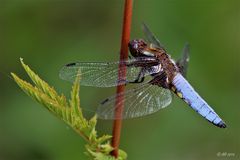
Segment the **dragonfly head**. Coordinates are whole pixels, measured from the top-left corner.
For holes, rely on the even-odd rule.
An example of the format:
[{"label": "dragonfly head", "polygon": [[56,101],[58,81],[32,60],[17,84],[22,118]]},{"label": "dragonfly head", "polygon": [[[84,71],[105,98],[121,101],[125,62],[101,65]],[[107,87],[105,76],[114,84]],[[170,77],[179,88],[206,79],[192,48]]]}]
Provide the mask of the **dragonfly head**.
[{"label": "dragonfly head", "polygon": [[148,46],[147,44],[144,40],[140,39],[133,39],[135,40],[131,40],[128,45],[130,51],[132,56],[135,57],[141,57],[145,55],[146,56],[144,53],[146,50]]}]

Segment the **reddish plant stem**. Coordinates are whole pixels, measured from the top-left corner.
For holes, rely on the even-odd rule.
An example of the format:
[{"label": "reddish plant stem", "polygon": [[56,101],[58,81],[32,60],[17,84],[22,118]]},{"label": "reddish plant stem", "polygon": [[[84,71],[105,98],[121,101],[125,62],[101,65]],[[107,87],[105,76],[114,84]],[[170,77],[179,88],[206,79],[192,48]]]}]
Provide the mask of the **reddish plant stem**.
[{"label": "reddish plant stem", "polygon": [[[125,60],[128,58],[128,44],[130,40],[130,33],[132,14],[132,10],[133,0],[125,0],[124,13],[122,31],[120,57],[120,61]],[[116,98],[115,107],[115,117],[116,119],[114,120],[113,127],[112,136],[113,134],[112,142],[112,146],[114,149],[111,154],[115,157],[118,157],[118,152],[120,141],[121,130],[122,122],[121,118],[124,107],[123,98],[124,100],[124,94],[123,96],[119,96]],[[119,72],[118,75],[118,79],[121,80],[125,80],[126,78],[126,66],[124,66],[121,62],[118,69],[124,72]],[[117,94],[124,92],[125,88],[125,85],[121,85],[117,87]]]}]

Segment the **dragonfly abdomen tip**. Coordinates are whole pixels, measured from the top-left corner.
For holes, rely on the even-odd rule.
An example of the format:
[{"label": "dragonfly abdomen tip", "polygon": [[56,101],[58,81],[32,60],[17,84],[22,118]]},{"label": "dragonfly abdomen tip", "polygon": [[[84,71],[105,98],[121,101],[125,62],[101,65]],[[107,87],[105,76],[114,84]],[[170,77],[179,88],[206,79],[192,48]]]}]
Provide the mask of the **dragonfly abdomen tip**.
[{"label": "dragonfly abdomen tip", "polygon": [[227,127],[225,123],[222,121],[221,121],[216,125],[221,128],[226,128]]}]

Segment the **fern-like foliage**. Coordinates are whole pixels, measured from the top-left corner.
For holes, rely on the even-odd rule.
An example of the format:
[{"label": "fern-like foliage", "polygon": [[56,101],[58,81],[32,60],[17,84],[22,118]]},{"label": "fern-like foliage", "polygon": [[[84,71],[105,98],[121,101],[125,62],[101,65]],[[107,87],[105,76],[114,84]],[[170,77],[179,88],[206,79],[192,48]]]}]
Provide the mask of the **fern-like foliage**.
[{"label": "fern-like foliage", "polygon": [[[66,123],[82,137],[86,140],[87,144],[86,145],[86,151],[87,155],[91,157],[91,159],[98,160],[116,160],[116,158],[112,157],[110,154],[113,149],[110,144],[111,136],[109,135],[104,135],[100,137],[97,136],[97,132],[95,128],[97,123],[97,117],[95,116],[88,120],[84,118],[80,105],[79,91],[80,87],[79,85],[80,77],[77,77],[72,87],[71,96],[69,102],[63,94],[59,95],[52,86],[51,87],[36,74],[32,71],[28,65],[24,64],[23,59],[20,59],[21,63],[23,67],[34,84],[34,86],[31,84],[19,78],[16,74],[12,73],[11,74],[15,81],[18,85],[26,94],[34,99],[41,104],[56,116],[62,120]],[[120,149],[119,156],[117,160],[125,160],[127,157],[126,153]]]}]

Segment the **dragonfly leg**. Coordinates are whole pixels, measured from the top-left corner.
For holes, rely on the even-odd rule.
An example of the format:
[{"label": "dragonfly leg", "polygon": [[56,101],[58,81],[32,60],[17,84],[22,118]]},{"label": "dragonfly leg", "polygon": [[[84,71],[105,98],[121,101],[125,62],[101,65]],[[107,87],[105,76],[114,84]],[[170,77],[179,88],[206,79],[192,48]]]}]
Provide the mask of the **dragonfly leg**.
[{"label": "dragonfly leg", "polygon": [[140,78],[142,79],[139,78],[133,81],[128,82],[130,83],[142,83],[144,81],[144,77]]},{"label": "dragonfly leg", "polygon": [[133,81],[129,81],[129,83],[142,83],[143,82],[145,77],[144,78],[145,73],[145,69],[143,68],[141,68],[141,70],[138,75],[136,79]]},{"label": "dragonfly leg", "polygon": [[149,83],[153,85],[157,85],[162,87],[168,89],[170,88],[170,84],[169,86],[167,75],[164,73],[157,73],[159,74],[155,74],[154,77]]},{"label": "dragonfly leg", "polygon": [[128,58],[128,59],[132,60],[133,58],[129,53]]}]

